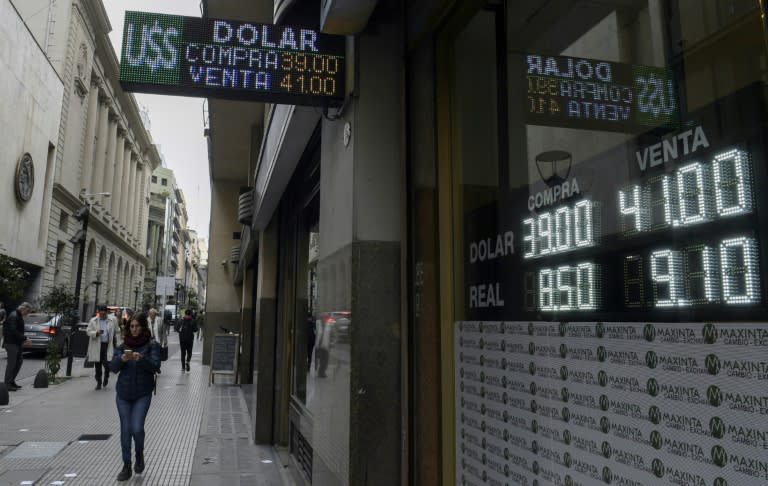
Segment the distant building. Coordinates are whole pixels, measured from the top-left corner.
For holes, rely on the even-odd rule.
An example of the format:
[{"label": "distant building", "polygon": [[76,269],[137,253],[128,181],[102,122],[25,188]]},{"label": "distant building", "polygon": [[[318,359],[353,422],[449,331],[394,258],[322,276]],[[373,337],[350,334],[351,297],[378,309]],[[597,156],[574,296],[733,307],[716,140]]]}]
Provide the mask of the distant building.
[{"label": "distant building", "polygon": [[[147,235],[147,251],[148,265],[145,278],[142,302],[146,305],[155,306],[163,302],[162,296],[156,295],[158,276],[174,276],[176,272],[176,259],[170,257],[174,231],[173,222],[176,183],[173,171],[165,167],[160,166],[152,173],[150,188],[150,205]],[[171,228],[170,234],[167,228]]]},{"label": "distant building", "polygon": [[[196,296],[201,295],[201,291],[204,287],[199,273],[200,263],[200,251],[196,232],[187,228],[188,215],[182,190],[177,184],[174,172],[169,168],[160,166],[152,173],[150,188],[150,214],[147,231],[147,245],[148,267],[145,275],[142,301],[145,306],[156,306],[166,303],[177,303],[181,306],[188,304],[189,290],[194,290]],[[165,300],[156,294],[158,276],[174,277],[175,287],[173,295],[168,295]],[[196,297],[198,304],[200,300]]]},{"label": "distant building", "polygon": [[191,264],[192,269],[189,281],[186,287],[188,292],[193,289],[197,303],[199,309],[203,308],[205,289],[205,277],[201,242],[204,241],[195,230],[188,230],[190,238]]},{"label": "distant building", "polygon": [[[0,84],[0,127],[0,167],[4,188],[0,193],[0,207],[3,211],[0,235],[0,253],[11,257],[32,274],[25,300],[33,300],[39,294],[43,267],[56,261],[59,248],[48,248],[47,243],[51,196],[54,177],[61,103],[64,89],[64,83],[48,60],[42,47],[35,39],[11,1],[0,0],[0,64],[3,80]],[[0,301],[5,300],[8,307],[16,303],[9,302],[0,284]],[[25,82],[34,78],[34,83]]]}]

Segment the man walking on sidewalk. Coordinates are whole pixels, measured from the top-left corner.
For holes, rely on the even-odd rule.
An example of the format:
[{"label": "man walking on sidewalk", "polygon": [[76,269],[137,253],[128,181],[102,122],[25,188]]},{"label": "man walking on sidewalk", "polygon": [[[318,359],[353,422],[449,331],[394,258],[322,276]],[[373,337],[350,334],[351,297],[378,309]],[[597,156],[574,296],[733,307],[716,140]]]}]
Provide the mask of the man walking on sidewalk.
[{"label": "man walking on sidewalk", "polygon": [[21,368],[23,360],[22,355],[22,345],[29,342],[24,333],[24,318],[31,312],[32,308],[31,304],[24,302],[18,306],[16,310],[10,313],[7,318],[3,327],[4,344],[7,354],[6,368],[4,378],[4,382],[8,391],[17,391],[22,387],[15,383],[15,379]]},{"label": "man walking on sidewalk", "polygon": [[179,329],[179,336],[181,352],[182,371],[190,371],[190,363],[192,352],[195,334],[197,331],[197,326],[190,309],[186,309],[185,314],[181,322]]},{"label": "man walking on sidewalk", "polygon": [[[97,382],[95,390],[100,390],[102,386],[106,387],[109,379],[109,363],[112,356],[117,326],[117,322],[115,318],[107,315],[107,307],[104,303],[97,306],[97,315],[89,321],[86,332],[89,337],[88,353],[87,360],[95,363],[95,378]],[[102,380],[102,368],[103,370],[103,383]]]}]

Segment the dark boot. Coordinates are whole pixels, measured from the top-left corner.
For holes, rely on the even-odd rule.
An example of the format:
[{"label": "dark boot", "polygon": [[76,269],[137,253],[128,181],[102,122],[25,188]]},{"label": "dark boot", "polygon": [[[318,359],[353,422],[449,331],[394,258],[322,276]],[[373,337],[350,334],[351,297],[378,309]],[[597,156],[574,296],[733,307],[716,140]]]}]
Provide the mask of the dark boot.
[{"label": "dark boot", "polygon": [[136,459],[135,463],[134,470],[136,474],[141,474],[144,470],[145,468],[144,457],[143,453],[138,453],[137,451],[136,455]]},{"label": "dark boot", "polygon": [[131,478],[132,474],[131,467],[131,462],[125,462],[123,468],[120,472],[117,477],[117,481],[125,481]]},{"label": "dark boot", "polygon": [[107,375],[106,374],[103,380],[103,387],[107,387],[109,379],[109,376]]}]

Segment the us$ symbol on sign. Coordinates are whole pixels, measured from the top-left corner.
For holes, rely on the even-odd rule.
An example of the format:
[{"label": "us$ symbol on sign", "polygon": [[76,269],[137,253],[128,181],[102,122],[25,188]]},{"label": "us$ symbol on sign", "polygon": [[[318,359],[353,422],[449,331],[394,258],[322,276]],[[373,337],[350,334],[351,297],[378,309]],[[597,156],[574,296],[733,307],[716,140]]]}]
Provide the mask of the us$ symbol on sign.
[{"label": "us$ symbol on sign", "polygon": [[126,28],[124,33],[123,52],[121,67],[121,78],[136,81],[146,81],[167,84],[175,84],[179,80],[181,35],[183,31],[183,17],[170,15],[154,14],[146,14],[139,12],[126,12]]}]

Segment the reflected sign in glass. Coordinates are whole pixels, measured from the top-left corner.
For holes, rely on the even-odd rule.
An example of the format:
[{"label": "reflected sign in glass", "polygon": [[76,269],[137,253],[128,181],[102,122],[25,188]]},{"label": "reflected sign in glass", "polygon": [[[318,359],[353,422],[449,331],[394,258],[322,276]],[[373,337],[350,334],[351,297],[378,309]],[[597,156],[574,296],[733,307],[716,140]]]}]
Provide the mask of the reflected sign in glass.
[{"label": "reflected sign in glass", "polygon": [[247,22],[128,11],[126,14],[121,55],[120,82],[125,90],[174,95],[223,98],[303,105],[333,105],[342,102],[345,94],[345,37],[324,34],[312,29]]},{"label": "reflected sign in glass", "polygon": [[632,65],[574,57],[530,55],[525,55],[527,93],[526,120],[528,124],[626,132],[639,132],[658,127],[675,128],[679,126],[679,102],[672,70],[641,65]]}]

